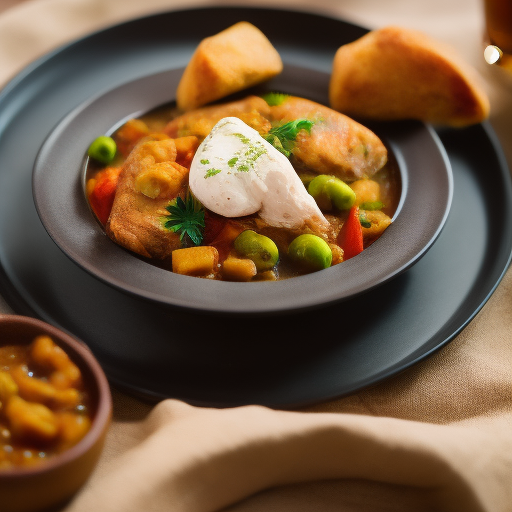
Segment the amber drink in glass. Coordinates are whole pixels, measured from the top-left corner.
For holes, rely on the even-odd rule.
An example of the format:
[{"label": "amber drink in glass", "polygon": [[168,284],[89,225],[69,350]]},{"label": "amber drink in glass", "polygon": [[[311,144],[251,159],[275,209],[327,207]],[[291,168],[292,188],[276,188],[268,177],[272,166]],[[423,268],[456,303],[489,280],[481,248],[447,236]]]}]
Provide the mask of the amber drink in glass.
[{"label": "amber drink in glass", "polygon": [[512,0],[484,0],[485,23],[486,35],[486,47],[484,53],[485,60],[490,64],[494,64],[504,68],[512,73]]}]

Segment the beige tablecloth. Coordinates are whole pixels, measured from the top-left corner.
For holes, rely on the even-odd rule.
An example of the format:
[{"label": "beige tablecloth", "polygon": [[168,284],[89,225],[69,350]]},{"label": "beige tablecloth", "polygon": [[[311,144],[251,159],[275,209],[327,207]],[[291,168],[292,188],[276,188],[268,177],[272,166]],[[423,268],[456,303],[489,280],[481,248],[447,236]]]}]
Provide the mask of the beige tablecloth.
[{"label": "beige tablecloth", "polygon": [[[114,390],[114,419],[99,466],[81,492],[65,508],[65,512],[203,512],[227,509],[232,512],[375,511],[473,511],[502,512],[512,511],[512,274],[510,270],[483,310],[454,341],[426,361],[373,388],[305,411],[275,411],[256,406],[222,410],[196,408],[175,400],[166,400],[153,408]],[[479,0],[319,0],[313,2],[297,0],[276,2],[242,2],[247,4],[288,6],[330,14],[374,28],[390,24],[419,29],[450,44],[482,74],[492,103],[492,123],[512,164],[512,79],[485,65],[481,57],[482,11]],[[18,3],[8,0],[9,7],[0,14],[0,84],[8,80],[33,59],[71,39],[122,20],[166,9],[218,4],[213,2],[165,0],[28,0]],[[0,299],[0,312],[10,312],[9,306]]]}]

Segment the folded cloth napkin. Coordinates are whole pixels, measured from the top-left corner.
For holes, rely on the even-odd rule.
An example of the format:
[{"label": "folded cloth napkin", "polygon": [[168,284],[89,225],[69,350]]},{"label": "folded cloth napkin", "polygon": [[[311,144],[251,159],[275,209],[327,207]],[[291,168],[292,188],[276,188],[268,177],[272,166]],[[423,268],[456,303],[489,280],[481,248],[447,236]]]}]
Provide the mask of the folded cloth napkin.
[{"label": "folded cloth napkin", "polygon": [[[500,286],[469,326],[450,344],[425,361],[381,384],[342,399],[297,411],[278,411],[256,406],[219,410],[193,407],[177,400],[166,400],[153,407],[114,390],[114,419],[102,458],[86,486],[62,509],[66,512],[165,512],[251,512],[272,511],[295,512],[464,511],[508,512],[512,511],[512,270],[508,271]],[[69,40],[118,21],[161,10],[209,3],[173,0],[29,0],[0,14],[0,83],[5,82],[33,59]],[[481,9],[479,0],[431,0],[423,2],[364,0],[317,0],[315,9],[374,27],[391,23],[420,29],[453,45],[478,67]],[[497,81],[482,68],[491,98],[494,125],[512,163],[512,89],[507,81]],[[308,1],[279,2],[282,6],[310,9]],[[0,312],[9,312],[9,307],[0,301]],[[277,5],[261,1],[252,4]]]}]

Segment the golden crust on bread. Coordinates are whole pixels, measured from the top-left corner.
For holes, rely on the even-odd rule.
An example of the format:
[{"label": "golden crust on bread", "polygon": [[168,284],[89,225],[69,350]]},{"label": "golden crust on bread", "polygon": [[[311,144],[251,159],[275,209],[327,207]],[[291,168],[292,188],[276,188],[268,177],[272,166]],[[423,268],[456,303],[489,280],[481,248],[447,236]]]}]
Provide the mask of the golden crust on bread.
[{"label": "golden crust on bread", "polygon": [[177,104],[180,109],[187,111],[193,109],[264,81],[280,73],[283,67],[281,59],[278,53],[263,33],[253,25],[247,22],[240,22],[223,31],[201,41],[184,72],[177,89]]},{"label": "golden crust on bread", "polygon": [[482,122],[489,114],[489,99],[479,83],[479,78],[475,71],[468,65],[450,48],[420,32],[396,27],[387,27],[370,32],[357,40],[339,48],[334,59],[329,91],[330,104],[334,109],[355,117],[384,120],[417,119],[441,125],[464,126]]}]

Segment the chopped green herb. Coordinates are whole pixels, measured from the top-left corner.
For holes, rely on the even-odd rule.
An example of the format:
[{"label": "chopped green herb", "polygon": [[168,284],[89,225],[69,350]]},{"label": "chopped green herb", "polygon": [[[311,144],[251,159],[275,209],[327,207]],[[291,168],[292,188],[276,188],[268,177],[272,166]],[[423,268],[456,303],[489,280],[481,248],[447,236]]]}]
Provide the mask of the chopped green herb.
[{"label": "chopped green herb", "polygon": [[202,159],[201,158],[200,163],[204,165],[208,165],[210,163],[208,159]]},{"label": "chopped green herb", "polygon": [[233,135],[240,139],[244,146],[243,148],[238,150],[230,160],[228,160],[228,166],[232,168],[236,166],[236,170],[242,172],[247,172],[254,168],[256,160],[267,152],[266,148],[261,141],[257,140],[252,141],[251,139],[240,133],[233,133]]},{"label": "chopped green herb", "polygon": [[382,202],[378,201],[373,201],[369,202],[365,202],[360,204],[359,206],[361,210],[365,210],[369,211],[378,210],[382,209],[384,206]]},{"label": "chopped green herb", "polygon": [[309,134],[314,123],[314,122],[307,119],[296,119],[298,120],[291,121],[280,126],[272,128],[264,137],[266,141],[273,145],[277,149],[286,156],[289,157],[292,151],[297,135],[302,130],[306,130]]},{"label": "chopped green herb", "polygon": [[233,133],[232,135],[239,138],[244,144],[248,144],[250,143],[250,139],[241,133]]},{"label": "chopped green herb", "polygon": [[368,220],[365,213],[361,213],[359,216],[359,220],[362,227],[366,228],[370,228],[371,226],[371,222],[369,221]]},{"label": "chopped green herb", "polygon": [[164,229],[180,234],[180,239],[184,245],[189,245],[189,241],[194,245],[198,245],[203,241],[205,222],[205,212],[200,202],[189,192],[184,200],[179,196],[174,200],[170,202],[166,209],[170,214],[164,218]]},{"label": "chopped green herb", "polygon": [[264,137],[266,141],[270,143],[273,147],[283,154],[288,158],[290,157],[291,153],[291,152],[284,148],[282,143],[280,139],[275,135],[268,132]]},{"label": "chopped green herb", "polygon": [[206,178],[205,179],[213,176],[221,172],[221,169],[218,169],[212,168],[206,171],[204,178]]},{"label": "chopped green herb", "polygon": [[262,97],[267,103],[270,106],[278,106],[282,104],[289,96],[289,95],[283,93],[275,92],[269,92],[271,93],[264,94]]}]

